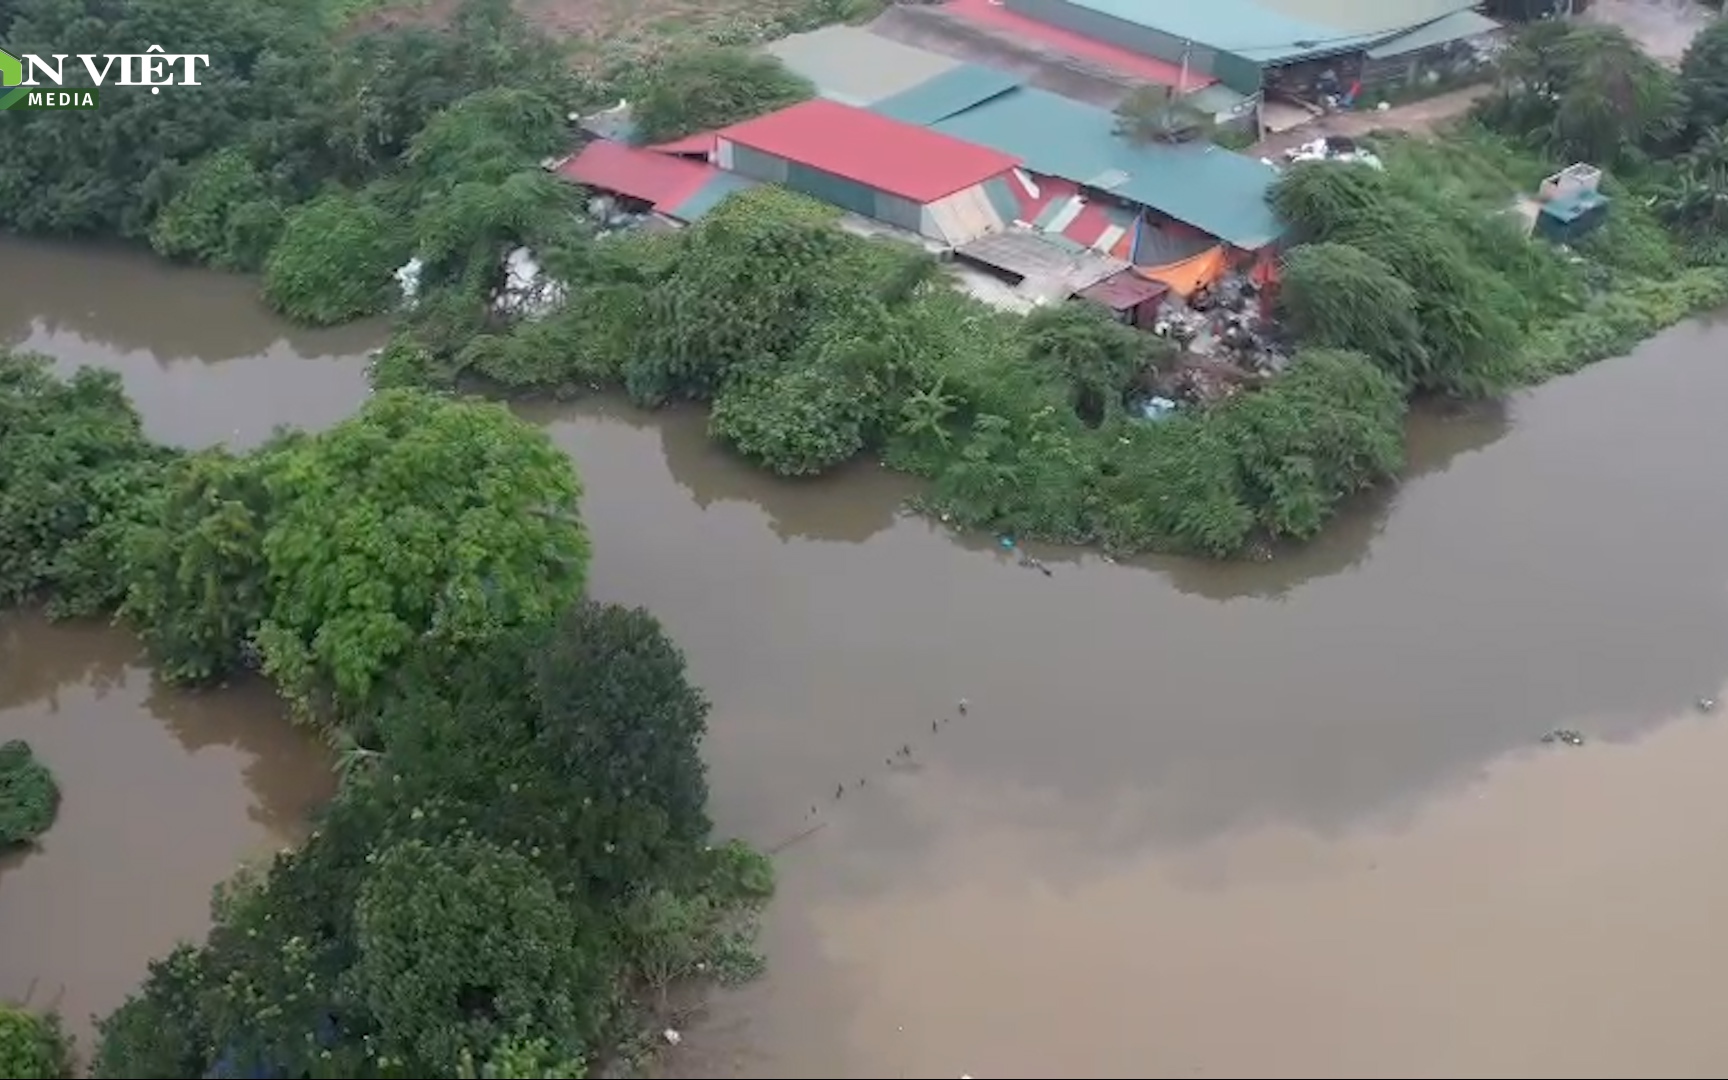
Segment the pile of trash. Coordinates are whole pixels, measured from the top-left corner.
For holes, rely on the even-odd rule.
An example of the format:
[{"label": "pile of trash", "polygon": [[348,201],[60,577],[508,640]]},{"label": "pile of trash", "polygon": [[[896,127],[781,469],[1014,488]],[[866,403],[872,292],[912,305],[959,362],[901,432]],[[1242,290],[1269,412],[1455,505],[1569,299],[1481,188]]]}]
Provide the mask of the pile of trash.
[{"label": "pile of trash", "polygon": [[1361,163],[1382,171],[1385,166],[1380,158],[1371,151],[1358,145],[1355,140],[1347,136],[1324,136],[1285,152],[1285,161],[1292,163],[1318,161]]},{"label": "pile of trash", "polygon": [[1254,373],[1274,374],[1283,370],[1290,358],[1270,332],[1271,328],[1262,317],[1260,289],[1245,275],[1233,272],[1208,288],[1202,288],[1183,301],[1172,301],[1162,308],[1152,332],[1175,341],[1185,352],[1197,356],[1222,361]]}]

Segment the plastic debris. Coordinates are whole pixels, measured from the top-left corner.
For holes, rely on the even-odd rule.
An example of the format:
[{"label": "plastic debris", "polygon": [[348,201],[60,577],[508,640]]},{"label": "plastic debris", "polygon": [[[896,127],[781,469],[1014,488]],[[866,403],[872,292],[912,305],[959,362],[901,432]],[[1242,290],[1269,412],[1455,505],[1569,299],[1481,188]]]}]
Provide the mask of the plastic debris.
[{"label": "plastic debris", "polygon": [[663,1037],[669,1045],[676,1046],[681,1043],[681,1036],[679,1032],[672,1028],[667,1028],[663,1033]]}]

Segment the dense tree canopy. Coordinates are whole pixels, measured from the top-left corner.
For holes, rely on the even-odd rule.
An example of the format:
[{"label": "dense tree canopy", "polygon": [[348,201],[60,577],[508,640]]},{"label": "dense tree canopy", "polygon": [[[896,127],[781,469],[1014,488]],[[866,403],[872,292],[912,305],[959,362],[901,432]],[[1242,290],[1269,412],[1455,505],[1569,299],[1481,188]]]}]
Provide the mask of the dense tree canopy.
[{"label": "dense tree canopy", "polygon": [[768,894],[772,882],[761,859],[737,845],[709,847],[699,752],[705,706],[685,679],[681,656],[644,612],[581,603],[550,628],[519,629],[478,650],[420,652],[397,673],[371,749],[361,750],[341,794],[305,847],[284,855],[222,904],[208,945],[183,949],[153,966],[142,992],[102,1023],[95,1075],[163,1078],[200,1075],[215,1056],[326,1076],[581,1076],[632,1023],[629,1000],[636,989],[702,971],[748,974],[748,915]]},{"label": "dense tree canopy", "polygon": [[49,829],[57,814],[60,795],[57,784],[47,766],[35,758],[30,746],[22,740],[11,740],[0,744],[0,853],[16,846],[30,844]]},{"label": "dense tree canopy", "polygon": [[1501,93],[1487,102],[1487,114],[1496,125],[1516,129],[1556,158],[1613,166],[1629,159],[1626,155],[1663,144],[1680,130],[1682,98],[1677,78],[1616,27],[1555,19],[1535,23],[1523,30],[1501,60]]},{"label": "dense tree canopy", "polygon": [[[185,1078],[219,1069],[330,1077],[583,1077],[634,1035],[674,979],[753,974],[752,917],[773,887],[770,867],[745,846],[712,844],[700,747],[708,705],[686,677],[683,657],[650,614],[583,600],[588,551],[572,464],[544,435],[500,406],[404,389],[377,393],[349,420],[319,434],[285,432],[253,452],[169,453],[150,444],[114,379],[84,373],[62,380],[41,359],[0,355],[0,450],[31,467],[0,474],[0,521],[12,602],[69,594],[80,612],[119,608],[172,680],[208,680],[256,664],[315,719],[341,753],[345,783],[306,844],[241,873],[218,896],[209,940],[163,957],[136,996],[100,1023],[95,1076]],[[0,848],[31,841],[52,823],[59,792],[22,741],[0,745]],[[51,1022],[0,1012],[0,1053],[14,1076],[62,1076],[65,1051]]]}]

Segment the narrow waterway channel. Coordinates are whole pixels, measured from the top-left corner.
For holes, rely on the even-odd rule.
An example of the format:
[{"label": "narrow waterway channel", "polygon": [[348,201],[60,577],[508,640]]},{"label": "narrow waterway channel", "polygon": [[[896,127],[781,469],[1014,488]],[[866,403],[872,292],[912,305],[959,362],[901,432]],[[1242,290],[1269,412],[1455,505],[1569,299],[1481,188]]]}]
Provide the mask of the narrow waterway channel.
[{"label": "narrow waterway channel", "polygon": [[[677,1076],[1706,1076],[1728,1068],[1713,1017],[1728,994],[1728,942],[1711,924],[1728,899],[1728,808],[1714,794],[1728,735],[1688,711],[1728,679],[1728,508],[1719,472],[1728,455],[1728,329],[1690,323],[1637,352],[1492,409],[1413,425],[1414,476],[1396,493],[1363,503],[1317,544],[1271,564],[1221,566],[1166,559],[1125,565],[1054,551],[1049,579],[898,510],[908,486],[869,467],[820,485],[777,484],[715,450],[694,413],[649,417],[609,402],[528,409],[580,462],[600,597],[649,607],[668,624],[715,704],[708,750],[720,826],[766,845],[823,826],[782,853],[783,891],[767,927],[770,977],[717,1000],[668,1067]],[[71,1018],[111,1007],[176,935],[196,932],[208,888],[241,853],[292,834],[286,824],[328,785],[315,753],[284,730],[267,695],[243,691],[195,699],[153,688],[119,632],[14,620],[0,644],[0,734],[27,733],[67,783],[68,811],[45,848],[0,875],[0,994],[62,986]],[[116,253],[0,242],[0,264],[25,268],[0,296],[0,341],[121,371],[155,435],[184,443],[257,442],[277,423],[325,425],[356,406],[373,326],[317,335],[289,331],[259,308],[246,283]],[[1586,733],[1584,749],[1542,747],[1539,735],[1561,725]],[[207,719],[203,744],[178,734],[195,707]]]}]

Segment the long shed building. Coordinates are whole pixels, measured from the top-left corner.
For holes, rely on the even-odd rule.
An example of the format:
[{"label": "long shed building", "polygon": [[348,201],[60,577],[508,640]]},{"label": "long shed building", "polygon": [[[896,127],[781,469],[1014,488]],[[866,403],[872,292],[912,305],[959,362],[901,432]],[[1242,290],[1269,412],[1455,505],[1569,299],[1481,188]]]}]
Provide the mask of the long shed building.
[{"label": "long shed building", "polygon": [[1004,229],[1006,223],[985,185],[1009,176],[1019,163],[1015,157],[922,127],[824,99],[816,99],[721,130],[716,137],[715,163],[728,172],[757,181],[777,184],[832,205],[953,247]]}]

